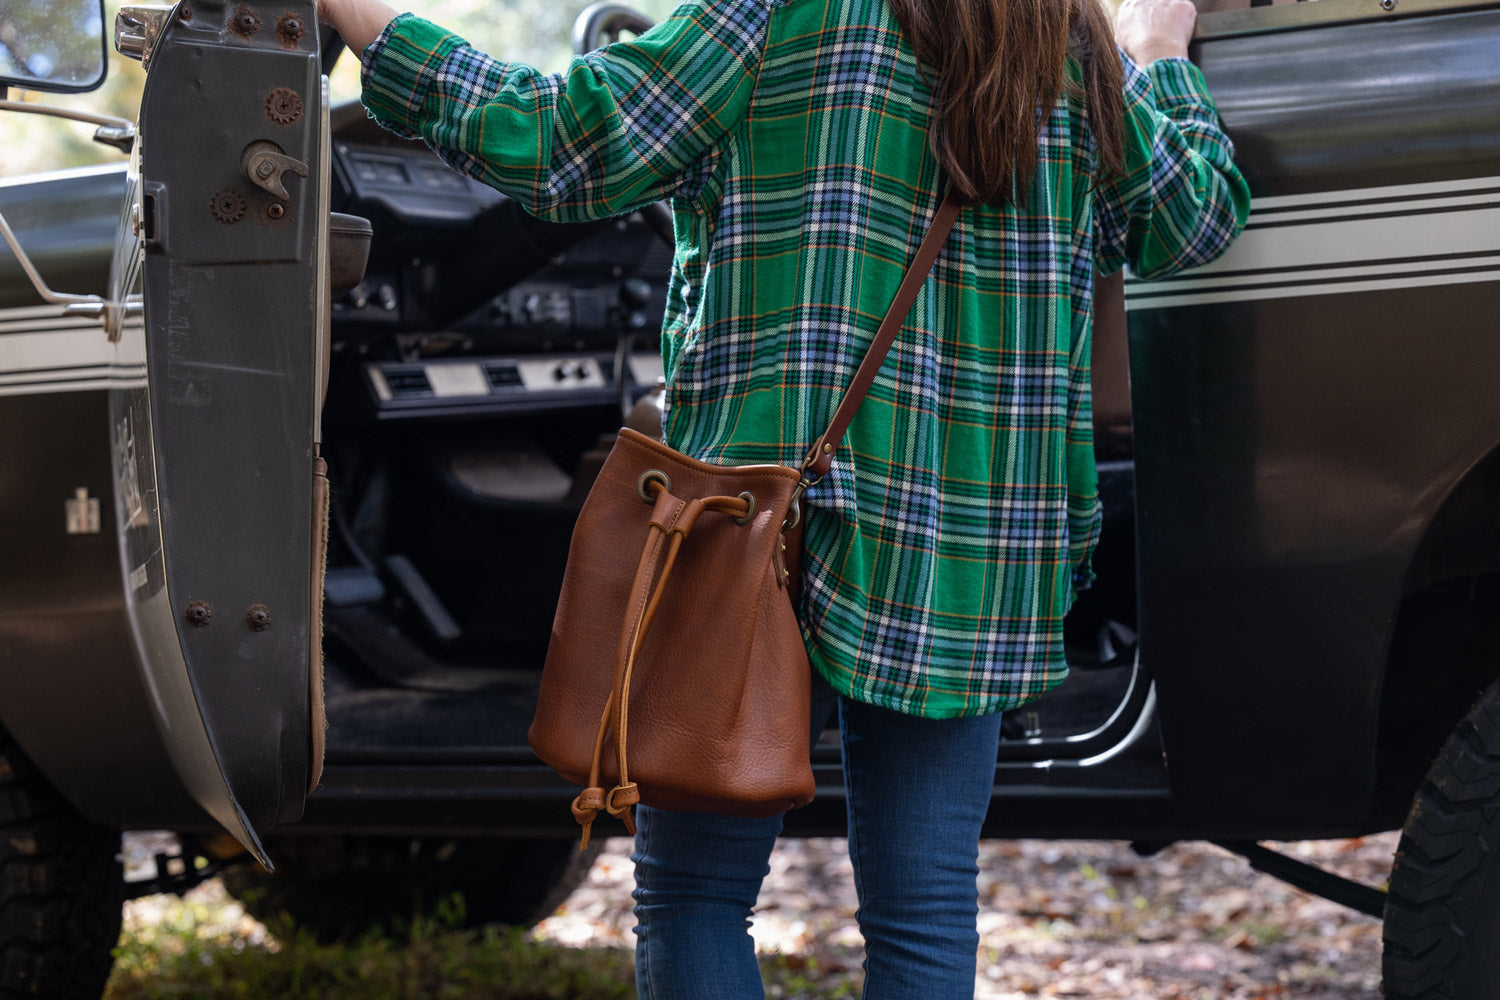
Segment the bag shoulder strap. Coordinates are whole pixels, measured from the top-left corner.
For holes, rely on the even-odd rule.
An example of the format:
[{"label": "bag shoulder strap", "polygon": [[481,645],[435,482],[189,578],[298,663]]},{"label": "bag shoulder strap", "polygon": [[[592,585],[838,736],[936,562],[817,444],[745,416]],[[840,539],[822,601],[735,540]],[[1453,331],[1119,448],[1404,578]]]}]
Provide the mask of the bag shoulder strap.
[{"label": "bag shoulder strap", "polygon": [[814,443],[802,462],[803,490],[819,481],[828,472],[839,445],[902,327],[963,206],[951,186],[938,209],[864,358],[825,432]]}]

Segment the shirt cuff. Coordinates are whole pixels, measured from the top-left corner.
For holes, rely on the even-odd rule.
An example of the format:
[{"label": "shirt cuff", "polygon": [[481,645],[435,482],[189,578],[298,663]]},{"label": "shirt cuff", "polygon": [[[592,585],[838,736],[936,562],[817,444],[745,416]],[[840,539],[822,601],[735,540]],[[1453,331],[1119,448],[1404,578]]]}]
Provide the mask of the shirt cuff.
[{"label": "shirt cuff", "polygon": [[465,43],[463,39],[411,13],[402,13],[393,19],[361,55],[362,100],[370,116],[387,129],[410,138],[416,138],[422,110],[433,87],[440,69],[451,52]]},{"label": "shirt cuff", "polygon": [[1146,72],[1152,84],[1156,102],[1159,107],[1181,102],[1202,103],[1209,93],[1206,81],[1198,67],[1186,58],[1165,58],[1155,60],[1146,67]]}]

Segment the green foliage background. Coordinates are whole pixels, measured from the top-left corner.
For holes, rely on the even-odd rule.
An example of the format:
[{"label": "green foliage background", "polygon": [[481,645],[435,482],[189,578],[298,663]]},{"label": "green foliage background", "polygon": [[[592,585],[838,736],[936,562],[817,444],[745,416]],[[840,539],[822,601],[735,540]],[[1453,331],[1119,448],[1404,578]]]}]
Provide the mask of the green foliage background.
[{"label": "green foliage background", "polygon": [[[523,61],[549,71],[564,68],[571,53],[570,36],[573,22],[587,4],[585,0],[414,0],[409,9],[463,35],[479,48],[501,58]],[[0,177],[100,163],[121,162],[121,154],[91,141],[92,127],[37,115],[0,111]],[[139,63],[119,56],[110,43],[109,75],[100,90],[76,96],[12,91],[11,98],[114,115],[135,120],[145,77]],[[346,51],[329,77],[335,103],[358,99],[358,62]],[[630,5],[658,20],[671,11],[675,0],[630,0]],[[112,37],[114,18],[122,0],[105,0],[105,29]],[[39,3],[30,9],[43,10],[46,6]],[[0,14],[6,1],[0,0]]]}]

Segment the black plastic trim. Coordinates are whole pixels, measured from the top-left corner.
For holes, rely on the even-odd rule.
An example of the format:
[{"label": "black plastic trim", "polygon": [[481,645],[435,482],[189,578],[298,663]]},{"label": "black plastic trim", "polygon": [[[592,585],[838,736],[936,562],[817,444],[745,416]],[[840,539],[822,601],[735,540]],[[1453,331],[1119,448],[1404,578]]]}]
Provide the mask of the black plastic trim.
[{"label": "black plastic trim", "polygon": [[1387,896],[1385,891],[1354,881],[1286,856],[1253,842],[1231,841],[1213,841],[1216,845],[1247,860],[1253,868],[1305,891],[1378,919],[1383,918]]}]

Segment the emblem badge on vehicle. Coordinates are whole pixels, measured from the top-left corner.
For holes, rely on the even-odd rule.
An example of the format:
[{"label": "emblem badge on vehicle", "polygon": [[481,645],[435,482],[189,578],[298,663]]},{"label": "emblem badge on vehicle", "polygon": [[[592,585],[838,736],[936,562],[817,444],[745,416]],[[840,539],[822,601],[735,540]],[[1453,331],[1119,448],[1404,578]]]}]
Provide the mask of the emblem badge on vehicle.
[{"label": "emblem badge on vehicle", "polygon": [[100,500],[89,496],[87,488],[80,487],[75,490],[75,496],[65,501],[66,515],[66,530],[68,534],[98,534],[101,530]]}]

